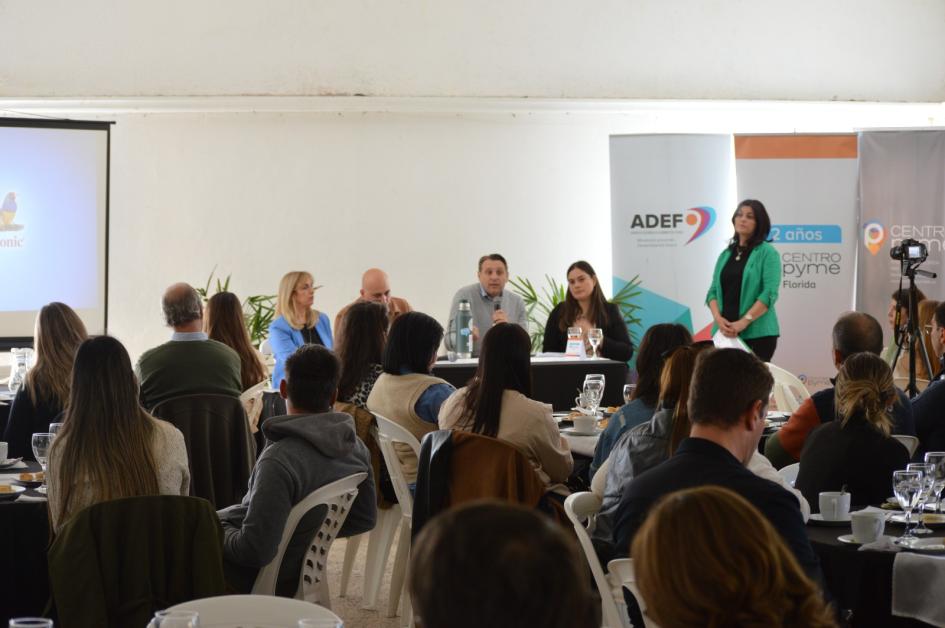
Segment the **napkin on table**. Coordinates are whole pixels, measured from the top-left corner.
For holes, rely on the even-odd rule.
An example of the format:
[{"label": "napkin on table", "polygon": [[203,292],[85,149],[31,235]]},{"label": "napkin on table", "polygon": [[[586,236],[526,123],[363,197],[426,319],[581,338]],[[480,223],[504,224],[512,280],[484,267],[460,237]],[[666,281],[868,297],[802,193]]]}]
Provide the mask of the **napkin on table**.
[{"label": "napkin on table", "polygon": [[895,557],[893,568],[892,595],[892,615],[913,618],[941,627],[945,627],[945,606],[941,600],[941,593],[945,588],[945,557],[931,556],[907,552],[902,552]]}]

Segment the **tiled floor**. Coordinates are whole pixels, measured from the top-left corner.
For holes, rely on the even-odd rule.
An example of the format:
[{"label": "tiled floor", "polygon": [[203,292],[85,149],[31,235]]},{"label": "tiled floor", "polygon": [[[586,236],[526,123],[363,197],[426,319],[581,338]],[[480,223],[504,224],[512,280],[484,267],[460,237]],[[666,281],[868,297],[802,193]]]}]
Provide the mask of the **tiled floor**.
[{"label": "tiled floor", "polygon": [[361,543],[352,571],[346,598],[338,598],[343,560],[347,542],[344,538],[333,543],[328,563],[332,610],[343,619],[345,628],[398,628],[401,617],[385,618],[388,601],[391,570],[396,549],[396,537],[392,548],[378,598],[377,610],[361,610],[364,578],[364,563],[368,543],[366,537]]}]

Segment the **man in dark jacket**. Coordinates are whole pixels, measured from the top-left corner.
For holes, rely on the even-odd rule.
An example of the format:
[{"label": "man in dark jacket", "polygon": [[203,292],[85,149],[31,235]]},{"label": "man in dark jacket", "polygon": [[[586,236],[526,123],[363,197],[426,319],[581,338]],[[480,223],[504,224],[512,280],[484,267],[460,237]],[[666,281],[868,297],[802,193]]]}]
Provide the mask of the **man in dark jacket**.
[{"label": "man in dark jacket", "polygon": [[[262,428],[268,442],[249,480],[248,491],[241,503],[218,512],[224,531],[224,568],[228,584],[239,592],[250,593],[258,571],[275,557],[287,518],[292,508],[312,492],[327,484],[356,473],[367,472],[368,476],[358,487],[359,492],[341,529],[340,536],[352,536],[373,529],[376,517],[375,487],[368,448],[356,437],[354,421],[350,415],[333,411],[340,371],[339,362],[331,351],[322,346],[304,345],[287,359],[280,393],[287,401],[287,415],[267,419]],[[302,519],[285,552],[276,587],[276,594],[294,596],[307,545],[324,517],[324,508],[316,508]]]}]

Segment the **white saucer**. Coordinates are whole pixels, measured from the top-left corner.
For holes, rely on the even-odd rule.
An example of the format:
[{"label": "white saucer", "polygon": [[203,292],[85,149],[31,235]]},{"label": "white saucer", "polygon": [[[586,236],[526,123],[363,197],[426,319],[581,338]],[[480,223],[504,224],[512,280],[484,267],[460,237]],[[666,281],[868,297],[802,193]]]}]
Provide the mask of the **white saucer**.
[{"label": "white saucer", "polygon": [[0,469],[5,469],[13,467],[21,462],[23,458],[8,458],[0,462]]},{"label": "white saucer", "polygon": [[601,434],[604,430],[600,428],[595,428],[595,430],[591,432],[576,431],[572,426],[571,428],[564,428],[559,431],[563,434],[567,434],[573,436],[581,436],[590,437],[595,436]]},{"label": "white saucer", "polygon": [[945,538],[939,537],[933,538],[922,538],[907,545],[902,546],[904,550],[922,553],[937,554],[945,554]]},{"label": "white saucer", "polygon": [[[840,542],[855,545],[863,545],[863,544],[855,540],[853,534],[847,534],[836,537]],[[895,537],[888,535],[882,535],[877,541],[881,539],[886,539],[892,541]]]},{"label": "white saucer", "polygon": [[851,516],[848,514],[846,518],[834,520],[830,520],[824,519],[820,513],[810,514],[809,523],[811,522],[815,525],[824,526],[845,526],[851,524]]}]

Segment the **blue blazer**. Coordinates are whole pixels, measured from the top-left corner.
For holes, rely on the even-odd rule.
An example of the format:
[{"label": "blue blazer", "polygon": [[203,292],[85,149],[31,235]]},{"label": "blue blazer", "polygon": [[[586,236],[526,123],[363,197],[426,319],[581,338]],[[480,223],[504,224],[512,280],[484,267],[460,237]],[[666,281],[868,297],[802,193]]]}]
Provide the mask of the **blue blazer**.
[{"label": "blue blazer", "polygon": [[[272,387],[278,388],[284,376],[284,368],[285,360],[304,344],[303,336],[301,331],[290,326],[283,315],[273,320],[269,327],[269,342],[275,357],[275,364],[272,376]],[[315,328],[324,345],[329,349],[333,348],[332,334],[328,315],[322,312],[316,321]]]}]

